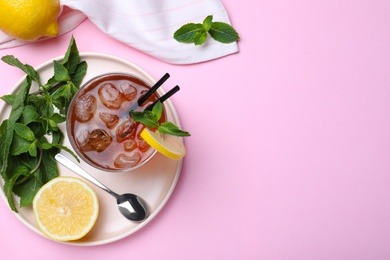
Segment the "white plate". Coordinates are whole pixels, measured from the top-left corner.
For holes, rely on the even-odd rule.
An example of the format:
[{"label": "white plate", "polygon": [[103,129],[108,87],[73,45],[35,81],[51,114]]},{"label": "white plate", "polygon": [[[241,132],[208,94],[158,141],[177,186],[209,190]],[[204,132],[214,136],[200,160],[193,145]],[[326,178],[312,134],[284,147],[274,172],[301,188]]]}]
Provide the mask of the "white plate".
[{"label": "white plate", "polygon": [[[83,162],[81,166],[109,188],[118,193],[133,193],[138,195],[145,199],[149,206],[150,214],[146,220],[140,223],[130,221],[122,216],[117,208],[116,202],[115,198],[92,184],[91,185],[96,191],[99,198],[100,206],[100,210],[98,219],[94,227],[85,237],[80,240],[65,243],[80,246],[89,246],[105,244],[119,240],[132,234],[146,225],[156,216],[166,203],[171,195],[174,189],[180,174],[182,166],[182,160],[178,161],[172,160],[157,153],[153,159],[145,165],[136,170],[128,172],[113,173],[106,173],[95,169]],[[122,59],[104,54],[90,53],[81,53],[80,57],[88,63],[88,70],[83,82],[84,82],[98,75],[110,72],[125,72],[137,75],[152,84],[156,81],[146,72],[134,64]],[[34,219],[31,207],[25,207],[18,209],[19,213],[14,214],[22,223],[35,232],[43,236],[38,228]],[[46,82],[48,78],[53,75],[53,62],[51,59],[35,69],[40,73],[42,82]],[[163,103],[166,104],[168,120],[180,126],[179,118],[173,105],[169,99]],[[3,104],[0,108],[0,122],[9,117],[10,106]],[[60,175],[65,176],[78,176],[61,165],[57,165],[59,166]],[[12,88],[12,93],[16,93],[20,86],[24,78],[23,78]],[[64,143],[67,147],[72,148],[66,135]],[[8,205],[4,192],[0,192],[1,196],[6,204]],[[165,93],[161,87],[158,91],[161,95]],[[3,188],[3,179],[0,177],[1,188]],[[62,129],[65,134],[65,125],[61,124]],[[69,157],[71,156],[65,152],[61,152]],[[64,57],[57,57],[57,61]]]}]

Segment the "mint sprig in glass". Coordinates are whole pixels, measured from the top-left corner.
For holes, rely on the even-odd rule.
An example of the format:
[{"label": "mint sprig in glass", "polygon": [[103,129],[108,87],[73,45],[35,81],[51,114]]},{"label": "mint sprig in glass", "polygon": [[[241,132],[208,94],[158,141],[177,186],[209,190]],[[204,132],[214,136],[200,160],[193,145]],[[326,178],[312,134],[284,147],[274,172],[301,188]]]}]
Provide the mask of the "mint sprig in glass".
[{"label": "mint sprig in glass", "polygon": [[167,121],[168,122],[160,122],[161,116],[162,116],[163,106],[161,102],[158,100],[151,110],[137,111],[130,111],[130,115],[136,123],[138,122],[146,126],[153,129],[157,129],[160,133],[183,137],[190,136],[189,132],[182,130],[177,126],[171,122]]}]

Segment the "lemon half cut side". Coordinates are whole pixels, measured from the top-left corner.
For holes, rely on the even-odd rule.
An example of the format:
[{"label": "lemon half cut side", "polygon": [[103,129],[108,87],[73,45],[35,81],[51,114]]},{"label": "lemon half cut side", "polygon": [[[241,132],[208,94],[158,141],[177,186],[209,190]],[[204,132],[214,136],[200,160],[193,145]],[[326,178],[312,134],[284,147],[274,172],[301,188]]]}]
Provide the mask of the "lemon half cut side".
[{"label": "lemon half cut side", "polygon": [[99,209],[99,204],[97,196],[94,190],[85,182],[80,179],[72,177],[61,176],[53,179],[40,188],[33,200],[33,210],[35,219],[39,228],[47,237],[57,241],[68,241],[80,239],[86,235],[92,228],[97,220]]}]

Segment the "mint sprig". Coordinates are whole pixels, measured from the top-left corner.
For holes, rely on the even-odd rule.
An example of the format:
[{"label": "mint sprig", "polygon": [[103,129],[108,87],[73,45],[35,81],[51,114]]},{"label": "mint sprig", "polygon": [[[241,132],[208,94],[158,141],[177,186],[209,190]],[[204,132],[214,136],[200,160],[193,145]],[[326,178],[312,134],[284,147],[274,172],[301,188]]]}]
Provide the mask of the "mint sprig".
[{"label": "mint sprig", "polygon": [[213,39],[217,41],[222,43],[227,44],[234,42],[240,39],[239,35],[234,28],[230,25],[226,23],[222,22],[213,22],[213,16],[209,14],[203,21],[203,23],[189,23],[184,25],[175,31],[173,38],[179,42],[186,43],[193,43],[196,45],[201,45],[205,43],[209,34]]},{"label": "mint sprig", "polygon": [[130,115],[136,123],[138,122],[150,128],[157,129],[160,133],[173,135],[176,136],[180,136],[184,137],[186,136],[190,136],[190,133],[182,130],[171,122],[167,122],[159,123],[162,115],[162,108],[163,108],[162,104],[159,100],[153,107],[151,111],[149,110],[145,110],[141,112],[139,111],[130,111]]},{"label": "mint sprig", "polygon": [[[54,156],[62,149],[68,152],[78,159],[72,150],[63,145],[64,134],[58,125],[65,121],[68,107],[73,96],[78,89],[81,82],[86,73],[87,65],[85,61],[80,61],[76,43],[72,36],[67,52],[62,61],[53,61],[54,75],[43,85],[39,74],[32,66],[23,63],[12,55],[8,55],[1,58],[3,62],[20,69],[27,74],[17,93],[5,95],[0,98],[12,107],[8,118],[0,123],[0,142],[3,146],[0,150],[0,174],[4,181],[4,191],[7,197],[10,208],[17,213],[17,209],[13,197],[14,193],[20,198],[19,207],[31,205],[36,192],[46,183],[59,175],[57,164]],[[38,86],[38,91],[30,92],[33,82]]]}]

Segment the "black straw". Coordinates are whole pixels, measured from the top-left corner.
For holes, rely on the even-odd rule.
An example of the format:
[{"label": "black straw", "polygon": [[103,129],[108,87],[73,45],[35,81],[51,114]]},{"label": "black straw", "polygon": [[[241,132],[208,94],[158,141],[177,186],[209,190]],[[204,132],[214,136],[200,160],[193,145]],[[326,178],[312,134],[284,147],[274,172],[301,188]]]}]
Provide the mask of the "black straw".
[{"label": "black straw", "polygon": [[162,78],[155,83],[155,85],[150,88],[147,93],[140,98],[137,103],[140,107],[146,100],[147,99],[164,83],[170,76],[167,72]]},{"label": "black straw", "polygon": [[152,104],[147,107],[146,110],[151,110],[155,104],[159,101],[162,103],[174,94],[180,90],[180,88],[177,84],[175,87],[170,90],[165,94],[157,100]]}]

